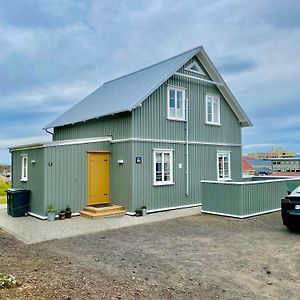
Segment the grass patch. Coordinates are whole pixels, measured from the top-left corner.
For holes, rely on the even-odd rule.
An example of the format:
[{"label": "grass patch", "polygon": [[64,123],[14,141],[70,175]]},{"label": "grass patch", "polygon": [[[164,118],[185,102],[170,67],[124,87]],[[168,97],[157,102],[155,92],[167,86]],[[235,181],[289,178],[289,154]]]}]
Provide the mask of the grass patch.
[{"label": "grass patch", "polygon": [[5,204],[6,202],[6,193],[5,191],[11,186],[9,182],[8,182],[2,178],[0,176],[0,204]]}]

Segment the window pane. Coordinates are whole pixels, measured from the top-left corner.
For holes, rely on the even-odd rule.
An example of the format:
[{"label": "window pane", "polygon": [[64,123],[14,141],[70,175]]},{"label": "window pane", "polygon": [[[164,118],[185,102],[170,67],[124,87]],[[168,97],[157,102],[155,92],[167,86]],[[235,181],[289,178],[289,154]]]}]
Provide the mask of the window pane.
[{"label": "window pane", "polygon": [[215,99],[213,102],[213,122],[218,123],[219,123],[219,113],[218,104],[218,100]]},{"label": "window pane", "polygon": [[169,92],[169,99],[170,103],[169,104],[170,108],[175,108],[175,90],[170,89]]},{"label": "window pane", "polygon": [[155,157],[156,161],[157,162],[162,162],[162,153],[157,153],[156,151],[156,159]]},{"label": "window pane", "polygon": [[182,101],[183,97],[183,92],[181,91],[177,91],[177,101]]},{"label": "window pane", "polygon": [[168,153],[164,153],[164,181],[170,181],[170,154]]},{"label": "window pane", "polygon": [[229,177],[229,158],[226,154],[223,159],[224,159],[224,177],[227,178]]},{"label": "window pane", "polygon": [[219,174],[219,178],[223,178],[223,159],[222,155],[219,155],[218,158],[218,166]]},{"label": "window pane", "polygon": [[212,105],[211,101],[208,101],[207,104],[207,121],[211,122],[213,121],[212,118]]},{"label": "window pane", "polygon": [[162,163],[160,162],[161,163],[156,163],[156,181],[162,181]]},{"label": "window pane", "polygon": [[176,114],[175,116],[175,108],[169,108],[169,117],[171,118],[175,118]]}]

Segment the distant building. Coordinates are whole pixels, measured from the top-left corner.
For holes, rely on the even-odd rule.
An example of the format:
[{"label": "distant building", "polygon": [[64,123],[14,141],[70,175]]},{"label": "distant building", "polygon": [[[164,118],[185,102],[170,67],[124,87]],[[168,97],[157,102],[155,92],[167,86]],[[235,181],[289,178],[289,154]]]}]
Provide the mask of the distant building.
[{"label": "distant building", "polygon": [[242,158],[242,171],[243,177],[249,177],[254,176],[255,172],[255,170],[247,160],[246,158]]},{"label": "distant building", "polygon": [[296,153],[287,151],[281,148],[273,148],[271,152],[258,152],[250,153],[246,156],[249,158],[254,159],[268,159],[285,158],[294,158],[296,155]]},{"label": "distant building", "polygon": [[274,172],[273,171],[272,176],[284,177],[288,176],[293,177],[300,177],[300,172]]},{"label": "distant building", "polygon": [[246,158],[248,163],[251,165],[255,172],[255,175],[264,174],[271,174],[272,172],[272,163],[270,160],[266,160],[250,159]]},{"label": "distant building", "polygon": [[272,165],[272,171],[275,172],[284,172],[293,173],[300,172],[300,158],[296,157],[292,158],[281,158],[271,159]]}]

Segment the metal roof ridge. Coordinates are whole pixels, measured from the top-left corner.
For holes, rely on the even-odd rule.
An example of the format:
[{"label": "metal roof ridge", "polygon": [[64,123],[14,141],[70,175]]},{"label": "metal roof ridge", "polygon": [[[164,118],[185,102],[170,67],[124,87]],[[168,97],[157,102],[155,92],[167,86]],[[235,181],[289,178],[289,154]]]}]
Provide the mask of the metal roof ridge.
[{"label": "metal roof ridge", "polygon": [[189,50],[188,50],[176,55],[158,62],[146,67],[144,67],[135,71],[121,76],[105,82],[102,84],[104,85],[123,78],[140,72],[158,65],[175,58],[187,53],[193,51],[197,49],[203,49],[203,46],[201,45],[196,47],[195,47]]}]

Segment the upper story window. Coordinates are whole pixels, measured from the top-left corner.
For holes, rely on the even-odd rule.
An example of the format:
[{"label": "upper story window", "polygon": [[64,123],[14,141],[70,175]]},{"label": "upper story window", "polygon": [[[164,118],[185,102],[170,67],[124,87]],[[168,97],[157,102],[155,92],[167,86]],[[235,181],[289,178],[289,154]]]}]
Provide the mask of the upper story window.
[{"label": "upper story window", "polygon": [[206,122],[207,124],[216,125],[220,125],[220,97],[218,96],[207,94],[206,97]]},{"label": "upper story window", "polygon": [[173,150],[154,150],[153,153],[153,184],[156,185],[164,185],[173,184]]},{"label": "upper story window", "polygon": [[185,120],[185,89],[181,88],[168,86],[168,119],[177,120]]},{"label": "upper story window", "polygon": [[21,165],[21,181],[27,181],[28,179],[28,155],[21,155],[22,164]]},{"label": "upper story window", "polygon": [[217,154],[217,164],[218,180],[231,180],[231,176],[230,157],[230,152],[226,151],[218,151]]}]

